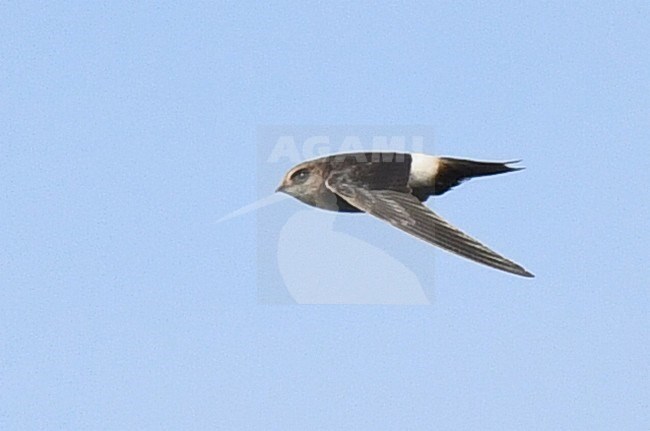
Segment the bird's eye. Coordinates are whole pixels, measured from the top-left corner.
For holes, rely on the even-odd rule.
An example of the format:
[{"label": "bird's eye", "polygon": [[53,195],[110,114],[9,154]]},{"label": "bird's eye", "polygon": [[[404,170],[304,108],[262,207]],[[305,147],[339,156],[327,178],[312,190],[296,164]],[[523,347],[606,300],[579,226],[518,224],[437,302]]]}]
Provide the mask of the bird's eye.
[{"label": "bird's eye", "polygon": [[309,175],[309,170],[307,169],[301,169],[297,171],[291,176],[291,180],[295,182],[302,182],[306,180]]}]

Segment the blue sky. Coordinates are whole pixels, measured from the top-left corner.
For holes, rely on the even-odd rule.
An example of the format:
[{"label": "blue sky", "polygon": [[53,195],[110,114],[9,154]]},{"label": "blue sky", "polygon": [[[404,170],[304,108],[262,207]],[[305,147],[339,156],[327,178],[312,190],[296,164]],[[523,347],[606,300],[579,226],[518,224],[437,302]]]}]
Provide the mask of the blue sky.
[{"label": "blue sky", "polygon": [[[4,430],[313,429],[646,429],[650,420],[650,287],[648,214],[650,205],[650,7],[644,2],[611,3],[569,2],[501,4],[449,2],[378,5],[373,3],[240,3],[20,2],[0,5],[0,428]],[[261,126],[424,125],[434,130],[431,152],[480,159],[523,159],[526,171],[469,182],[435,201],[436,211],[538,275],[531,281],[495,271],[431,248],[364,216],[335,217],[333,230],[383,250],[413,274],[431,298],[429,306],[297,305],[286,294],[281,301],[268,301],[263,292],[283,292],[282,278],[262,276],[274,260],[273,232],[259,235],[259,226],[282,226],[306,207],[291,199],[221,223],[217,219],[272,192],[290,163],[264,164],[258,158],[268,150],[258,132]]]}]

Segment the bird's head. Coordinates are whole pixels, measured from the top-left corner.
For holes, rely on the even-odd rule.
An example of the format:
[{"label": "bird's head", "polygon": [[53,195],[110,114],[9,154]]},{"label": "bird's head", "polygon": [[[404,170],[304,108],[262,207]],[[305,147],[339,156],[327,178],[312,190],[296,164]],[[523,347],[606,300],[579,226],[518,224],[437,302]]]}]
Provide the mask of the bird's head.
[{"label": "bird's head", "polygon": [[324,184],[324,180],[320,171],[315,164],[308,162],[304,162],[294,167],[287,172],[284,177],[276,192],[283,192],[300,200],[311,205],[314,205],[313,199],[320,189]]}]

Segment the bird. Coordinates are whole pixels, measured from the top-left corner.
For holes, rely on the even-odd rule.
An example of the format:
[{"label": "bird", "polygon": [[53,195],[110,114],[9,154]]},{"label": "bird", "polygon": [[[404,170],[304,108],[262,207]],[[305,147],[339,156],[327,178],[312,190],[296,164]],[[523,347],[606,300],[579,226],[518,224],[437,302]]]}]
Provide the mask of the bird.
[{"label": "bird", "polygon": [[442,195],[468,179],[517,171],[524,168],[510,166],[521,161],[495,162],[479,161],[419,153],[375,151],[333,154],[302,162],[287,171],[276,191],[287,194],[308,205],[325,210],[347,213],[367,213],[419,239],[452,253],[499,270],[525,277],[535,277],[532,273],[513,261],[499,254],[454,226],[424,204],[429,197]]}]

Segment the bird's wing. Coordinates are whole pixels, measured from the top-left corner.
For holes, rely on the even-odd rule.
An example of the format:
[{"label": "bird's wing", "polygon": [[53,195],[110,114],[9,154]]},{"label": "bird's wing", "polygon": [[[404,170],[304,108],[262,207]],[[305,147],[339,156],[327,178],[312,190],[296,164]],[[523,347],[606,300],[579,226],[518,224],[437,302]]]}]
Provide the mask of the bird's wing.
[{"label": "bird's wing", "polygon": [[333,174],[326,181],[326,186],[335,193],[355,207],[391,224],[396,227],[422,240],[456,254],[494,268],[525,277],[535,276],[516,263],[498,254],[450,224],[424,205],[414,196],[409,193],[392,190],[370,190],[357,182],[351,181],[347,174]]}]

